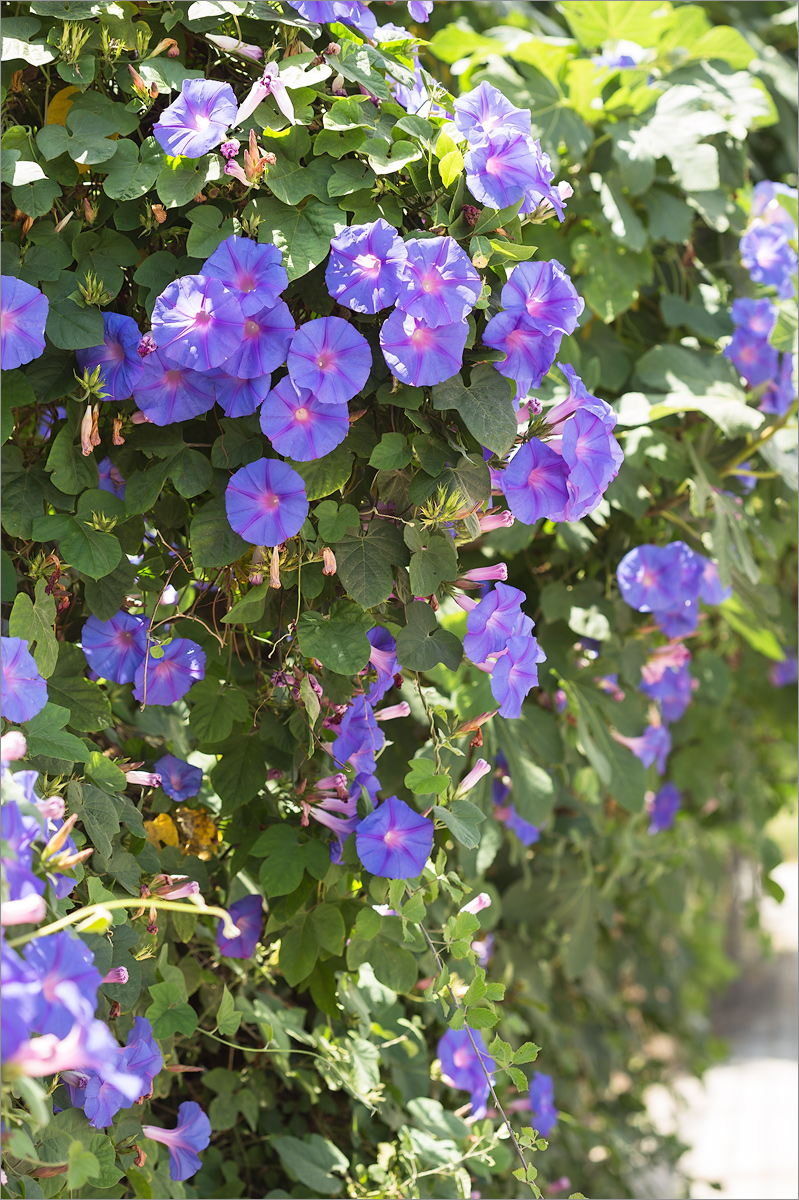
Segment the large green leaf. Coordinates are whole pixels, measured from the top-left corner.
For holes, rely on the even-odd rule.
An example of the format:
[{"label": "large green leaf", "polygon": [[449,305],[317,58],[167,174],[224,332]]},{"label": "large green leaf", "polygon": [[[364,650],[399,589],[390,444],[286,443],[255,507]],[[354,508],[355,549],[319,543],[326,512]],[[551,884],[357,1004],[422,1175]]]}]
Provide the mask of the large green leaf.
[{"label": "large green leaf", "polygon": [[415,601],[406,608],[407,624],[399,632],[396,639],[398,660],[403,666],[415,671],[428,671],[441,662],[451,670],[455,670],[462,659],[463,649],[461,641],[453,634],[441,628],[430,605],[422,601]]},{"label": "large green leaf", "polygon": [[261,218],[258,227],[259,242],[273,242],[281,250],[290,281],[303,276],[327,257],[331,241],[346,225],[346,219],[340,208],[327,205],[316,199],[310,200],[300,209],[281,203],[278,199],[256,199],[245,210],[245,216]]},{"label": "large green leaf", "polygon": [[510,382],[498,373],[491,365],[482,364],[474,368],[468,386],[459,374],[432,388],[433,407],[441,412],[453,408],[463,419],[469,432],[486,448],[500,455],[506,454],[513,444],[518,433],[517,419],[512,401],[514,390]]},{"label": "large green leaf", "polygon": [[303,1185],[322,1196],[337,1196],[342,1190],[344,1181],[336,1177],[347,1170],[348,1161],[344,1154],[330,1141],[316,1134],[311,1134],[303,1140],[289,1136],[273,1137],[271,1143],[276,1150],[285,1169]]},{"label": "large green leaf", "polygon": [[86,662],[81,650],[77,646],[63,641],[59,646],[56,670],[48,681],[48,691],[51,700],[69,710],[70,716],[69,723],[71,727],[82,732],[96,732],[106,728],[112,724],[111,708],[107,695],[99,685],[85,678]]},{"label": "large green leaf", "polygon": [[403,566],[408,562],[409,556],[399,531],[385,521],[373,520],[364,535],[347,535],[336,543],[336,559],[339,578],[350,596],[364,609],[373,607],[387,600],[393,589],[393,566]]},{"label": "large green leaf", "polygon": [[70,717],[69,710],[49,701],[41,711],[24,725],[28,751],[31,756],[41,755],[71,763],[89,761],[90,753],[82,741],[64,729]]},{"label": "large green leaf", "polygon": [[332,607],[329,615],[317,612],[307,611],[302,614],[297,624],[297,632],[300,649],[304,655],[318,659],[325,667],[339,674],[349,675],[357,673],[367,665],[371,649],[367,634],[374,624],[372,617],[357,605],[347,601],[337,601]]},{"label": "large green leaf", "polygon": [[9,636],[25,639],[38,667],[40,673],[46,680],[53,672],[57,662],[58,646],[54,631],[56,615],[56,607],[54,598],[46,593],[47,581],[40,578],[36,584],[34,601],[25,593],[21,593],[17,596],[9,617]]}]

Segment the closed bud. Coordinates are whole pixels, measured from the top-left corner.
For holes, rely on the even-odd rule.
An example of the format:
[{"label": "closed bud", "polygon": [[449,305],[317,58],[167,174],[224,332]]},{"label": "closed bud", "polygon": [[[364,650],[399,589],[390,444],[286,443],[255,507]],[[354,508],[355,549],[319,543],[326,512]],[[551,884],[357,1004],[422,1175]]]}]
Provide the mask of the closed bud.
[{"label": "closed bud", "polygon": [[278,547],[273,547],[270,563],[269,586],[275,589],[280,589],[281,585],[280,574],[280,560]]},{"label": "closed bud", "polygon": [[323,560],[323,574],[329,576],[335,575],[337,570],[337,565],[335,555],[331,549],[325,547],[322,552]]}]

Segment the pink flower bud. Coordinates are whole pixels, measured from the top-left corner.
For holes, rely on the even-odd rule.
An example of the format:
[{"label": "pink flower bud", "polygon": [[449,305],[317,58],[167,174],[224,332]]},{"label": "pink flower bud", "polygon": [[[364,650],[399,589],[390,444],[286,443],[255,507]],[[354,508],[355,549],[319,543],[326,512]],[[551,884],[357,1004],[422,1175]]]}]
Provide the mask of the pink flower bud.
[{"label": "pink flower bud", "polygon": [[323,550],[323,574],[329,576],[335,575],[337,570],[337,565],[335,555],[331,549],[325,547]]},{"label": "pink flower bud", "polygon": [[102,984],[127,984],[129,977],[129,973],[126,967],[122,966],[113,968],[102,978]]},{"label": "pink flower bud", "polygon": [[162,779],[161,774],[134,770],[127,773],[127,782],[134,785],[154,788],[160,786]]},{"label": "pink flower bud", "polygon": [[403,701],[396,704],[374,712],[374,716],[377,721],[384,721],[399,718],[407,717],[411,711],[410,706],[407,702]]},{"label": "pink flower bud", "polygon": [[19,760],[24,758],[27,752],[27,748],[26,739],[20,730],[11,730],[0,738],[0,758],[4,764]]},{"label": "pink flower bud", "polygon": [[483,759],[478,759],[474,766],[460,782],[455,793],[456,797],[460,797],[464,795],[476,785],[478,781],[491,771],[491,767],[487,761]]},{"label": "pink flower bud", "polygon": [[51,858],[62,850],[77,821],[77,814],[72,813],[64,822],[60,828],[48,841],[42,853],[42,858]]},{"label": "pink flower bud", "polygon": [[482,892],[461,908],[460,912],[465,912],[474,915],[490,906],[492,902],[490,897],[487,893]]},{"label": "pink flower bud", "polygon": [[132,414],[130,419],[133,424],[139,424],[152,423],[150,419],[144,412],[137,410]]},{"label": "pink flower bud", "polygon": [[36,801],[35,806],[42,817],[47,820],[60,820],[64,817],[65,807],[65,803],[63,798],[59,796],[53,796],[46,799]]},{"label": "pink flower bud", "polygon": [[36,924],[43,920],[46,914],[46,904],[43,897],[35,894],[31,894],[21,899],[5,901],[0,909],[0,923],[4,926],[10,926],[22,924]]},{"label": "pink flower bud", "polygon": [[481,533],[487,533],[500,528],[508,528],[514,524],[515,519],[512,513],[508,509],[500,512],[485,514],[479,518],[479,522]]},{"label": "pink flower bud", "polygon": [[503,563],[498,563],[490,566],[474,568],[467,571],[461,576],[458,582],[461,584],[465,581],[476,583],[499,581],[503,581],[507,580],[508,574],[507,564]]}]

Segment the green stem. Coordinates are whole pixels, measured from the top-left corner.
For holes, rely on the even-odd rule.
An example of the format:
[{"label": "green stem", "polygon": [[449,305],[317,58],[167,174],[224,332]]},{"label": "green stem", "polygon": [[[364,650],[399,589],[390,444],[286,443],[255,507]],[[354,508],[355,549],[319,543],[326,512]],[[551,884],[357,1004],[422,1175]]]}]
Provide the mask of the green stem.
[{"label": "green stem", "polygon": [[86,920],[107,910],[117,910],[129,908],[153,907],[159,910],[214,915],[223,920],[225,928],[225,936],[235,936],[236,927],[231,920],[229,914],[222,908],[197,903],[185,904],[156,897],[138,898],[117,898],[78,909],[58,920],[20,937],[9,940],[8,944],[13,948],[59,931],[81,921]]},{"label": "green stem", "polygon": [[779,430],[785,426],[794,409],[792,405],[792,409],[762,433],[747,447],[732,458],[720,473],[722,478],[735,472],[735,468],[757,451],[776,434]]}]

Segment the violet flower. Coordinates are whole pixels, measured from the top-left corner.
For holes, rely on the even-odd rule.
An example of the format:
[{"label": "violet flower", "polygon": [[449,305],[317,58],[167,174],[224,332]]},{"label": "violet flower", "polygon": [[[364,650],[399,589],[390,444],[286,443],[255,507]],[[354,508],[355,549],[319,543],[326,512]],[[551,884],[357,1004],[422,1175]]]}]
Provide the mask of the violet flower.
[{"label": "violet flower", "polygon": [[499,715],[507,719],[518,719],[521,715],[522,703],[532,688],[538,685],[538,664],[546,660],[546,656],[538,644],[536,639],[529,635],[523,636],[513,636],[507,642],[506,652],[498,658],[490,679],[492,695],[499,704]]},{"label": "violet flower", "polygon": [[404,802],[393,796],[383,801],[374,812],[361,821],[356,831],[356,851],[363,866],[374,875],[385,878],[396,879],[415,878],[420,875],[432,850],[434,830],[434,821],[421,815]]},{"label": "violet flower", "polygon": [[124,501],[125,495],[125,482],[116,466],[112,463],[110,458],[107,456],[96,465],[98,465],[99,477],[98,488],[117,496]]},{"label": "violet flower", "polygon": [[298,461],[308,461],[322,458],[345,439],[349,430],[349,418],[346,404],[324,404],[309,390],[295,386],[289,376],[285,376],[268,395],[261,409],[260,419],[261,429],[278,453]]},{"label": "violet flower", "polygon": [[237,376],[248,377],[270,373],[285,363],[296,329],[295,322],[286,304],[280,299],[270,308],[264,308],[247,317],[239,334],[239,347],[221,367],[224,372]]},{"label": "violet flower", "polygon": [[790,243],[789,234],[779,224],[766,224],[758,219],[747,229],[740,241],[741,258],[753,281],[774,288],[781,299],[789,299],[795,293],[795,277],[797,269],[797,255]]},{"label": "violet flower", "polygon": [[229,958],[252,959],[263,932],[264,921],[261,895],[247,895],[231,905],[228,911],[231,919],[240,932],[239,936],[227,937],[224,933],[224,923],[221,919],[218,923],[216,937],[217,944],[222,954]]},{"label": "violet flower", "polygon": [[494,85],[484,81],[475,88],[455,100],[454,124],[470,143],[481,140],[501,128],[515,129],[524,136],[531,136],[531,119],[529,110],[516,108]]},{"label": "violet flower", "polygon": [[198,794],[202,785],[203,775],[201,768],[194,766],[168,752],[154,764],[155,770],[161,777],[161,786],[164,792],[175,802],[182,803]]},{"label": "violet flower", "polygon": [[488,1099],[490,1095],[490,1085],[494,1080],[495,1062],[488,1053],[481,1030],[464,1029],[456,1030],[448,1029],[438,1043],[437,1055],[441,1063],[443,1079],[450,1087],[470,1092],[472,1107],[472,1116],[479,1119],[486,1115]]},{"label": "violet flower", "polygon": [[145,657],[148,622],[144,617],[132,615],[122,609],[107,621],[103,622],[92,614],[83,627],[81,637],[82,649],[90,667],[98,676],[120,684],[132,683],[137,669],[143,662]]},{"label": "violet flower", "polygon": [[45,351],[44,333],[49,311],[49,301],[39,289],[14,276],[2,275],[0,279],[0,362],[3,370],[13,369],[36,359]]},{"label": "violet flower", "polygon": [[361,696],[357,696],[349,706],[338,728],[338,734],[330,747],[330,752],[338,764],[352,763],[357,775],[372,775],[376,768],[376,756],[382,749],[385,744],[385,736],[377,724],[372,706]]},{"label": "violet flower", "polygon": [[207,1116],[196,1102],[186,1101],[179,1106],[175,1130],[168,1130],[154,1125],[142,1125],[142,1132],[144,1136],[165,1145],[169,1153],[169,1164],[170,1176],[173,1181],[184,1181],[196,1173],[202,1165],[197,1153],[207,1148],[210,1142],[211,1132],[211,1125]]},{"label": "violet flower", "polygon": [[568,469],[567,485],[569,497],[565,512],[566,520],[577,521],[597,506],[610,482],[615,478],[624,459],[623,452],[612,431],[616,417],[608,405],[606,415],[602,410],[598,414],[594,406],[582,406],[565,425],[562,440],[562,457]]},{"label": "violet flower", "polygon": [[556,521],[563,520],[569,497],[567,482],[568,470],[563,458],[538,439],[534,438],[519,448],[505,469],[500,474],[499,482],[513,515],[522,523],[530,525],[543,517]]},{"label": "violet flower", "polygon": [[428,386],[445,381],[459,372],[469,330],[468,322],[464,320],[431,328],[419,319],[396,308],[382,325],[379,338],[385,360],[391,371],[401,382],[415,386]]},{"label": "violet flower", "polygon": [[227,288],[217,279],[200,275],[185,275],[170,283],[155,301],[152,316],[152,328],[161,356],[178,366],[203,371],[220,366],[237,351],[241,343],[241,329],[244,319],[241,304],[236,294]]},{"label": "violet flower", "polygon": [[662,547],[650,544],[638,546],[626,554],[617,568],[617,577],[622,597],[629,606],[641,612],[666,612],[678,610],[686,604],[696,600],[703,565],[694,561],[696,557],[683,542],[674,542]]},{"label": "violet flower", "polygon": [[216,248],[203,265],[202,272],[203,276],[217,279],[227,288],[237,294],[244,316],[248,317],[274,306],[289,282],[281,251],[272,242],[258,243],[248,238],[231,235]]},{"label": "violet flower", "polygon": [[279,78],[279,72],[277,64],[273,62],[266,64],[262,78],[255,82],[247,96],[239,107],[233,124],[237,126],[241,125],[254,113],[256,109],[268,96],[273,95],[278,108],[290,124],[294,124],[294,109],[285,85]]},{"label": "violet flower", "polygon": [[68,931],[62,931],[29,942],[23,953],[26,963],[39,975],[40,991],[32,1029],[41,1034],[52,1034],[59,1038],[67,1037],[75,1020],[86,1024],[94,1015],[97,1004],[97,994],[102,978],[94,963],[92,953],[78,936]]},{"label": "violet flower", "polygon": [[[154,705],[170,705],[185,695],[194,683],[204,678],[206,654],[194,641],[182,638],[173,638],[167,645],[160,647],[151,646],[147,657],[135,671],[133,695],[138,702]],[[157,658],[152,651],[157,649],[160,653]]]},{"label": "violet flower", "polygon": [[237,54],[257,61],[263,57],[264,51],[260,47],[244,43],[240,39],[228,36],[206,33],[205,38],[224,52]]},{"label": "violet flower", "polygon": [[204,79],[185,79],[182,85],[180,96],[163,112],[153,128],[153,133],[159,145],[168,155],[200,158],[223,140],[227,129],[235,122],[237,111],[236,97],[230,84]]},{"label": "violet flower", "polygon": [[226,512],[232,528],[252,544],[262,546],[277,546],[297,534],[304,524],[309,508],[303,481],[293,469],[279,460],[262,458],[233,473],[225,493]]},{"label": "violet flower", "polygon": [[213,380],[216,400],[228,416],[233,418],[250,415],[257,411],[268,395],[271,387],[271,374],[254,372],[248,377],[237,377],[227,372],[228,362],[222,367],[210,372],[205,377]]},{"label": "violet flower", "polygon": [[409,239],[405,244],[406,259],[400,270],[400,283],[396,302],[399,309],[419,319],[432,328],[461,321],[467,316],[480,296],[483,282],[466,254],[451,236],[423,240]]},{"label": "violet flower", "polygon": [[682,804],[682,793],[672,782],[665,782],[655,795],[648,799],[647,808],[650,818],[648,833],[653,834],[667,830],[673,827],[676,815]]},{"label": "violet flower", "polygon": [[376,626],[366,634],[371,646],[369,664],[376,670],[377,676],[367,695],[368,702],[373,705],[381,701],[394,684],[396,675],[401,675],[401,668],[396,657],[396,641],[387,629],[380,626]]},{"label": "violet flower", "polygon": [[296,387],[309,389],[322,404],[343,404],[362,390],[369,376],[372,364],[369,346],[365,338],[349,322],[337,317],[323,317],[304,323],[293,337],[287,359],[288,373]]},{"label": "violet flower", "polygon": [[78,364],[82,372],[87,369],[91,372],[100,367],[100,384],[107,394],[105,400],[120,402],[130,397],[143,372],[142,361],[137,351],[141,340],[141,333],[136,323],[132,318],[112,312],[103,312],[104,340],[103,345],[75,351]]},{"label": "violet flower", "polygon": [[545,335],[558,333],[566,335],[573,333],[586,304],[562,266],[557,260],[521,263],[514,268],[508,281],[502,289],[501,299],[504,310],[508,312],[524,312],[535,328]]},{"label": "violet flower", "polygon": [[492,655],[504,649],[509,639],[519,633],[522,619],[521,603],[526,599],[524,592],[500,582],[479,601],[469,612],[467,618],[467,632],[464,638],[464,651],[472,662],[483,663]]},{"label": "violet flower", "polygon": [[671,736],[666,726],[650,724],[640,737],[626,737],[613,730],[613,736],[615,740],[629,749],[643,764],[646,769],[655,764],[659,775],[664,774],[666,767],[666,761],[671,749]]},{"label": "violet flower", "polygon": [[330,256],[325,275],[325,282],[331,296],[340,304],[360,313],[374,314],[396,302],[399,289],[399,274],[406,257],[405,244],[391,225],[381,218],[370,224],[352,225],[331,240]]},{"label": "violet flower", "polygon": [[794,380],[795,368],[795,356],[787,352],[781,355],[778,369],[774,378],[769,381],[763,393],[759,406],[760,411],[784,417],[796,400],[797,390]]},{"label": "violet flower", "polygon": [[526,312],[516,310],[499,313],[488,321],[482,336],[483,344],[506,353],[505,361],[493,363],[496,370],[516,383],[516,398],[520,399],[528,393],[530,389],[539,386],[555,360],[562,337],[561,333],[545,334],[535,325]]},{"label": "violet flower", "polygon": [[530,1104],[533,1115],[533,1125],[542,1138],[548,1138],[558,1118],[558,1110],[554,1107],[553,1092],[553,1083],[551,1077],[536,1071],[531,1082],[529,1094]]},{"label": "violet flower", "polygon": [[30,720],[44,708],[48,699],[47,687],[29,650],[27,640],[15,637],[1,637],[0,642],[1,681],[3,716],[9,721],[20,723]]},{"label": "violet flower", "polygon": [[145,358],[142,376],[134,390],[134,399],[149,421],[159,426],[185,421],[209,411],[213,406],[215,397],[214,380],[205,372],[175,365],[165,353],[157,351]]}]

